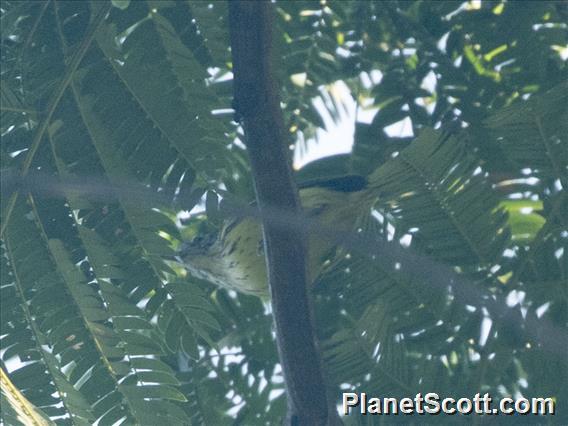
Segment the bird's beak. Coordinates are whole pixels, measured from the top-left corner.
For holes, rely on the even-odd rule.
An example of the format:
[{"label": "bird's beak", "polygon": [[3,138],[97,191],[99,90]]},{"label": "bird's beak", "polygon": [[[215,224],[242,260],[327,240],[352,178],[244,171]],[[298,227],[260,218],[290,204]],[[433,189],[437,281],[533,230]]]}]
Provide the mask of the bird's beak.
[{"label": "bird's beak", "polygon": [[181,263],[183,263],[183,258],[184,258],[193,251],[195,251],[195,247],[193,247],[191,242],[184,241],[178,249],[173,255],[169,255],[163,256],[163,259],[169,261],[173,261]]},{"label": "bird's beak", "polygon": [[195,254],[198,250],[199,252],[199,247],[193,242],[195,241],[183,241],[177,253],[177,257],[182,259],[188,256],[188,255]]}]

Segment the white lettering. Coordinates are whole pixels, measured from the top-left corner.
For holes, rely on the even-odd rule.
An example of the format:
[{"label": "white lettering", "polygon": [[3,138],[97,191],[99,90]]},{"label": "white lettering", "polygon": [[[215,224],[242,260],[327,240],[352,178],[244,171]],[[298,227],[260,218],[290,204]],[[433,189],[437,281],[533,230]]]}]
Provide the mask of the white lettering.
[{"label": "white lettering", "polygon": [[440,410],[439,395],[435,393],[427,393],[425,396],[425,401],[427,405],[425,408],[425,411],[430,414],[439,414]]},{"label": "white lettering", "polygon": [[359,398],[357,394],[355,393],[343,393],[343,413],[344,415],[348,415],[350,411],[350,407],[356,407],[359,403]]}]

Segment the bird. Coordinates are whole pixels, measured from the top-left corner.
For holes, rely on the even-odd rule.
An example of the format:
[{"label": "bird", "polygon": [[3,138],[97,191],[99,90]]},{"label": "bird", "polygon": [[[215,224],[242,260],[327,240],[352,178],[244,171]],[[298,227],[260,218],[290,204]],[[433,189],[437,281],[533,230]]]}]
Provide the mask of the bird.
[{"label": "bird", "polygon": [[[260,222],[253,217],[238,217],[225,221],[218,232],[209,231],[200,233],[192,240],[183,242],[175,258],[192,276],[209,282],[219,287],[258,297],[267,301],[269,296],[267,272],[264,255],[264,244]],[[351,230],[355,225],[357,217],[354,206],[360,210],[361,203],[370,203],[367,179],[363,176],[350,174],[330,178],[309,180],[299,186],[299,194],[305,216],[311,220],[316,220],[319,225],[332,229],[339,227],[343,230]],[[308,267],[308,280],[313,281],[321,271],[326,256],[334,246],[333,239],[323,237],[316,232],[309,236]]]}]

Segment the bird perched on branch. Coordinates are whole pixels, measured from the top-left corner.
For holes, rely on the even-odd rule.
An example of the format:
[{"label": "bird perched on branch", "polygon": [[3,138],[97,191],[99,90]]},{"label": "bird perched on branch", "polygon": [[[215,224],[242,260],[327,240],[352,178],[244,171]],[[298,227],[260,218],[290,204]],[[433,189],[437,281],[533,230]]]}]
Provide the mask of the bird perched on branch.
[{"label": "bird perched on branch", "polygon": [[[191,241],[183,243],[177,258],[192,275],[221,287],[256,296],[264,299],[268,298],[268,281],[263,249],[264,245],[260,223],[255,217],[236,218],[226,222],[218,233],[200,234]],[[357,175],[346,175],[330,179],[310,181],[300,186],[300,196],[305,216],[309,220],[313,220],[327,228],[338,227],[342,230],[352,230],[356,220],[356,212],[360,211],[361,203],[368,201],[367,181],[364,177]],[[324,257],[333,246],[333,238],[328,238],[315,232],[309,239],[308,277],[311,281],[318,275]]]}]

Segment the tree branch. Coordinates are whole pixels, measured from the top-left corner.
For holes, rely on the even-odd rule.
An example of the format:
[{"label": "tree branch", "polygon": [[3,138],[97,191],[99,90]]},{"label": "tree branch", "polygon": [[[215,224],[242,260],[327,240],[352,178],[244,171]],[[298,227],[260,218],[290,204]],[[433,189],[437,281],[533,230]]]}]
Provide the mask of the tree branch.
[{"label": "tree branch", "polygon": [[[271,45],[272,5],[268,2],[245,1],[229,1],[229,17],[234,79],[234,107],[245,131],[245,140],[251,163],[257,201],[261,212],[277,209],[295,215],[301,214],[301,207],[289,160],[279,94],[271,64]],[[322,425],[333,424],[339,421],[333,404],[328,404],[312,321],[311,308],[306,289],[307,277],[306,265],[307,251],[307,239],[301,229],[293,230],[283,227],[263,214],[263,230],[278,348],[286,385],[288,401],[287,425]]]}]

